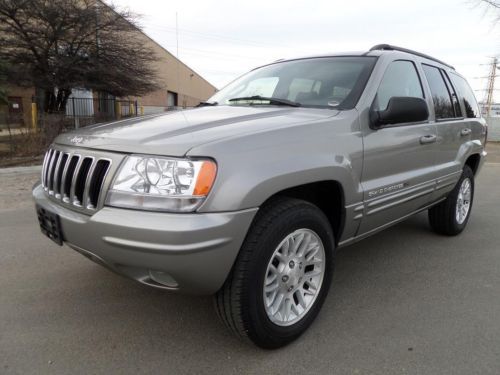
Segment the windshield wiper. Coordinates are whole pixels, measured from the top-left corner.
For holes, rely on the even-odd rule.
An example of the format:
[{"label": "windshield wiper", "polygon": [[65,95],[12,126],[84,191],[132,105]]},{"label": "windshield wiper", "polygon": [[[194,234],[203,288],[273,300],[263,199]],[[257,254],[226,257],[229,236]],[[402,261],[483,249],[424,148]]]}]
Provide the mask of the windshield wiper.
[{"label": "windshield wiper", "polygon": [[204,101],[200,102],[197,106],[196,104],[196,107],[213,106],[217,106],[218,104],[218,102],[202,102]]},{"label": "windshield wiper", "polygon": [[254,100],[261,101],[267,101],[270,103],[268,104],[277,105],[284,105],[294,107],[300,107],[301,105],[300,103],[292,101],[285,99],[269,97],[260,96],[258,95],[254,95],[256,96],[241,97],[233,98],[228,100],[228,102],[245,101],[250,101]]}]

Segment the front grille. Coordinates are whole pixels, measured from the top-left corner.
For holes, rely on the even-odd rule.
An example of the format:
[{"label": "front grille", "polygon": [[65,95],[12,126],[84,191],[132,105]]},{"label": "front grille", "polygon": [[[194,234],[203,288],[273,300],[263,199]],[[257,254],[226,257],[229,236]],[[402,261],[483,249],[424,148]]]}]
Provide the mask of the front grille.
[{"label": "front grille", "polygon": [[63,204],[78,209],[85,211],[95,211],[98,207],[103,194],[103,188],[106,177],[109,173],[112,162],[109,158],[96,157],[91,155],[86,155],[77,151],[68,151],[52,148],[47,151],[45,156],[42,171],[42,185],[47,194],[52,198],[58,200]]}]

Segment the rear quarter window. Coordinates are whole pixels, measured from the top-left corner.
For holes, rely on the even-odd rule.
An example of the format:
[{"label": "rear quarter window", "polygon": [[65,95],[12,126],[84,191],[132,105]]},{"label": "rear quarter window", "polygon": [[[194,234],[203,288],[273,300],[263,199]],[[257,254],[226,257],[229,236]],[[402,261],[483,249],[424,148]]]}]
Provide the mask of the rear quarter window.
[{"label": "rear quarter window", "polygon": [[466,80],[457,74],[450,72],[449,76],[460,97],[460,99],[462,102],[465,110],[465,114],[467,118],[480,118],[480,110],[473,92]]}]

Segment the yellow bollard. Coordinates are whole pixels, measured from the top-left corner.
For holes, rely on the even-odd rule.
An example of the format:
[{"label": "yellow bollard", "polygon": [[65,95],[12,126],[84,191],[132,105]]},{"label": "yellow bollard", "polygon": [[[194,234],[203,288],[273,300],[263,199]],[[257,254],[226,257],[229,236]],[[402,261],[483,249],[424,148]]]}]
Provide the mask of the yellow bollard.
[{"label": "yellow bollard", "polygon": [[37,130],[37,107],[36,103],[31,103],[31,116],[32,128],[35,130]]},{"label": "yellow bollard", "polygon": [[142,106],[140,106],[140,115],[143,116],[144,114],[144,107]]},{"label": "yellow bollard", "polygon": [[118,121],[121,117],[121,103],[119,101],[115,101],[115,117]]}]

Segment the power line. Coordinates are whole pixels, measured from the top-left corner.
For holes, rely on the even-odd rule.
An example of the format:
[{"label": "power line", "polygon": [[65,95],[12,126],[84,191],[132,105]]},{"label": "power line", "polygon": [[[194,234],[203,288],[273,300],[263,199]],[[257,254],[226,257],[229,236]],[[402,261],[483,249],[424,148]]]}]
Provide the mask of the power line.
[{"label": "power line", "polygon": [[[168,32],[169,33],[178,33],[185,36],[207,39],[216,39],[231,42],[238,42],[238,45],[244,44],[256,46],[292,49],[296,50],[299,47],[296,45],[291,45],[271,43],[253,40],[237,38],[233,37],[223,36],[219,34],[214,34],[205,32],[201,32],[183,28],[176,29],[175,27],[165,26],[161,26],[148,24],[147,27],[151,29]],[[455,62],[454,65],[465,66],[482,66],[489,65],[491,64],[469,62],[459,63]],[[301,45],[300,48],[302,50],[317,51],[317,49],[308,48]],[[248,56],[237,56],[244,58],[249,58],[257,60],[256,58]]]},{"label": "power line", "polygon": [[[258,45],[270,47],[292,48],[294,49],[298,47],[296,46],[282,44],[278,45],[279,44],[250,40],[231,37],[214,34],[203,32],[194,31],[187,29],[182,28],[178,30],[184,34],[192,34],[195,36],[208,39],[215,39],[233,41],[243,44]],[[161,31],[165,31],[171,33],[175,33],[175,28],[166,26],[148,25],[147,27],[152,29],[156,29]]]},{"label": "power line", "polygon": [[[493,76],[489,75],[488,76],[478,77],[472,77],[472,79],[489,79]],[[500,75],[494,75],[494,78],[498,77]],[[487,64],[490,66],[491,66],[491,64]]]},{"label": "power line", "polygon": [[[240,60],[246,60],[250,59],[258,61],[262,61],[262,58],[259,58],[248,56],[239,55],[222,53],[216,51],[210,50],[204,50],[192,48],[184,47],[179,47],[180,50],[191,51],[195,52],[199,54],[204,54],[212,56],[223,56]],[[169,48],[173,48],[175,47],[167,44],[164,44],[165,47]]]}]

